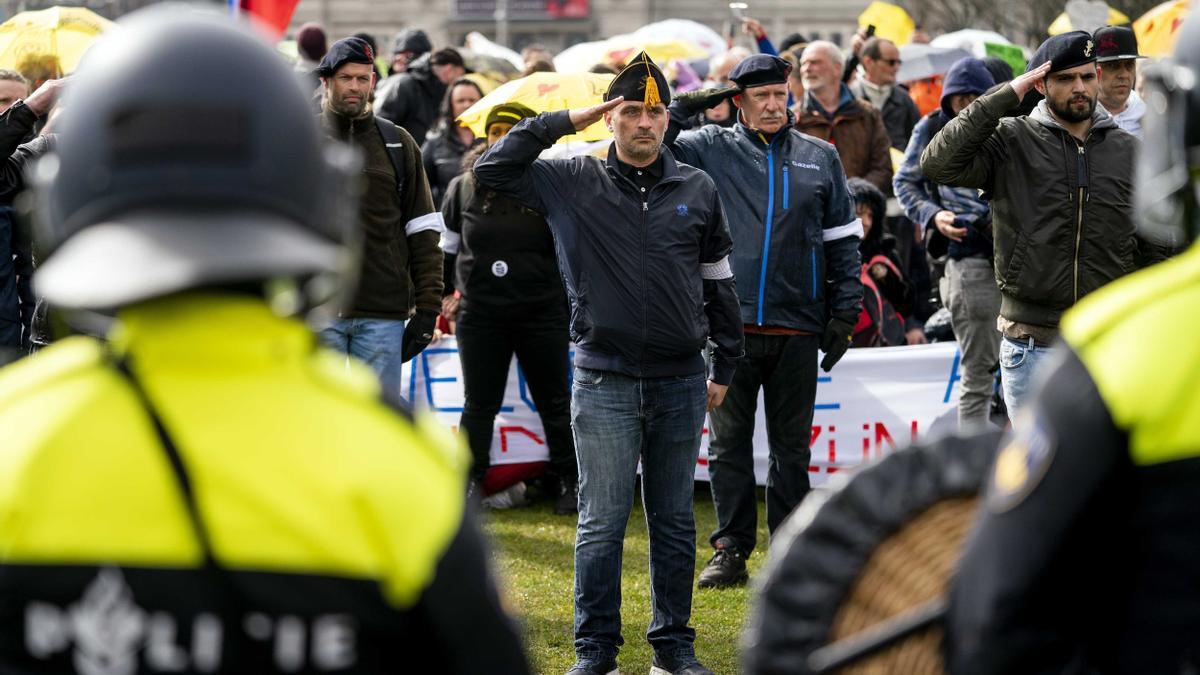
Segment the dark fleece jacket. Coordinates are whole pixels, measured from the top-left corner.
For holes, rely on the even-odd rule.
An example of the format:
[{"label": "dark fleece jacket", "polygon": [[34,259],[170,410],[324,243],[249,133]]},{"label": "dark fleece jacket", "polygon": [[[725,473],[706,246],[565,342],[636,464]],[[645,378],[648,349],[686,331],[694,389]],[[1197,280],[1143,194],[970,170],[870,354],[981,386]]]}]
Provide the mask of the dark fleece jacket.
[{"label": "dark fleece jacket", "polygon": [[359,282],[352,303],[340,313],[345,317],[364,317],[406,320],[413,314],[414,307],[438,312],[441,305],[443,255],[439,247],[440,229],[426,229],[407,235],[407,227],[415,221],[436,213],[418,147],[409,134],[397,127],[405,160],[403,190],[397,191],[396,170],[377,124],[392,124],[384,120],[377,120],[370,110],[357,118],[351,119],[325,108],[321,116],[322,127],[330,137],[353,145],[362,153],[364,193],[361,198],[360,215],[363,234],[362,259]]}]

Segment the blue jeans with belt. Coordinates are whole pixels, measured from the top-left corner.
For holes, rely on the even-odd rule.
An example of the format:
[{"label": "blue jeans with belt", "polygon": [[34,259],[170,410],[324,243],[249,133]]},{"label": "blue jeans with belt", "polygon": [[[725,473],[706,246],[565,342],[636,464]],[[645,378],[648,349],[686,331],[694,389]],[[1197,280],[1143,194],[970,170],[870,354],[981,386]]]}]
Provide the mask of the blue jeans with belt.
[{"label": "blue jeans with belt", "polygon": [[359,359],[371,367],[380,379],[382,387],[398,396],[401,390],[401,360],[400,355],[403,335],[406,322],[401,320],[370,318],[338,318],[318,333],[321,341],[331,348]]},{"label": "blue jeans with belt", "polygon": [[1031,405],[1039,383],[1038,376],[1044,369],[1044,363],[1057,351],[1052,348],[1036,344],[1032,337],[1019,341],[1005,336],[1001,341],[999,358],[1002,372],[1002,389],[1009,417],[1014,428],[1020,427],[1022,423],[1019,417],[1020,411]]},{"label": "blue jeans with belt", "polygon": [[694,630],[688,625],[690,620],[696,544],[693,506],[694,475],[705,412],[707,387],[705,373],[679,377],[641,378],[575,367],[571,408],[572,424],[579,466],[579,518],[575,551],[575,647],[580,664],[593,665],[615,658],[622,642],[620,609],[623,539],[633,504],[639,458],[642,464],[642,497],[649,536],[652,618],[646,636],[661,663],[688,663],[694,660]]}]

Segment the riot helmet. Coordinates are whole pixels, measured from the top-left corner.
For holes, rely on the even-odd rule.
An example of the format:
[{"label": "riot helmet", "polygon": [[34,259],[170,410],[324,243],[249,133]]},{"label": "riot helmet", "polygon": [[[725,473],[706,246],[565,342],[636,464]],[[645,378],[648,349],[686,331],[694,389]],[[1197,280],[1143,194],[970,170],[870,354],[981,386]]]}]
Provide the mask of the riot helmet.
[{"label": "riot helmet", "polygon": [[34,278],[38,290],[50,303],[68,309],[113,308],[191,288],[286,278],[312,280],[353,271],[358,214],[353,197],[358,159],[350,149],[324,140],[307,98],[284,63],[253,29],[221,14],[176,6],[157,6],[133,14],[93,45],[63,95],[56,150],[42,159],[32,172],[36,200],[35,235],[46,259]]}]

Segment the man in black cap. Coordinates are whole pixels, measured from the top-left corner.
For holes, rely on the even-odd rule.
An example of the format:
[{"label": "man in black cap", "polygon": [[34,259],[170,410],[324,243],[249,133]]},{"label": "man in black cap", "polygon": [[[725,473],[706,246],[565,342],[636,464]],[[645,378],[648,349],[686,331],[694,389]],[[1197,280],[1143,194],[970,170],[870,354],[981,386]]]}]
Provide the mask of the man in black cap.
[{"label": "man in black cap", "polygon": [[362,153],[364,191],[359,214],[364,232],[361,270],[353,300],[320,335],[331,348],[359,357],[373,368],[391,394],[399,395],[401,363],[414,357],[429,344],[441,305],[443,256],[438,244],[444,228],[441,213],[435,210],[417,144],[406,131],[374,115],[369,97],[374,83],[374,51],[360,38],[346,38],[333,44],[316,71],[323,84],[321,124],[328,137],[352,144]]},{"label": "man in black cap", "polygon": [[1143,58],[1138,52],[1137,39],[1133,29],[1123,26],[1107,26],[1096,31],[1095,36],[1100,89],[1099,94],[1100,107],[1111,115],[1119,127],[1141,139],[1142,135],[1141,120],[1146,111],[1146,106],[1134,88],[1137,76],[1137,60]]},{"label": "man in black cap", "polygon": [[[921,169],[925,176],[939,184],[983,189],[992,200],[995,274],[1002,296],[998,328],[1003,335],[1000,351],[1004,397],[1014,426],[1022,426],[1021,411],[1027,405],[1035,373],[1051,354],[1062,313],[1087,294],[1139,267],[1151,251],[1138,243],[1132,218],[1133,163],[1138,141],[1118,127],[1109,115],[1097,109],[1097,42],[1086,32],[1074,31],[1047,39],[1035,53],[1026,72],[991,94],[979,98],[947,123],[921,154]],[[1001,119],[1031,88],[1046,96],[1028,117]]]},{"label": "man in black cap", "polygon": [[392,60],[389,71],[392,76],[404,73],[413,61],[430,52],[433,48],[431,41],[423,30],[410,28],[399,32],[394,39],[392,49]]},{"label": "man in black cap", "polygon": [[[744,59],[729,75],[736,87],[687,93],[671,104],[671,124],[667,138],[677,158],[704,170],[714,179],[726,207],[735,248],[731,259],[746,337],[746,356],[735,373],[724,405],[710,414],[709,473],[719,526],[709,539],[716,552],[698,579],[699,587],[720,587],[743,583],[747,580],[746,560],[756,544],[757,506],[753,435],[759,390],[765,397],[770,458],[767,482],[767,522],[771,533],[809,491],[810,435],[815,402],[819,348],[827,354],[821,364],[827,373],[847,350],[862,304],[859,245],[863,231],[850,196],[839,156],[834,146],[795,130],[787,105],[790,65],[778,57],[761,54]],[[738,112],[736,125],[726,128],[714,125],[680,133],[695,113],[731,96]]]},{"label": "man in black cap", "polygon": [[[571,335],[575,343],[572,424],[579,464],[579,521],[575,551],[575,647],[578,660],[570,675],[594,675],[614,672],[621,639],[620,596],[622,542],[633,502],[639,458],[642,470],[642,493],[649,533],[653,614],[647,637],[654,651],[654,673],[661,675],[712,675],[696,658],[690,621],[695,552],[693,481],[705,411],[720,406],[742,350],[742,333],[729,257],[733,247],[713,179],[662,150],[670,94],[664,74],[642,53],[612,81],[603,104],[589,109],[545,113],[521,122],[486,153],[474,169],[477,179],[547,215],[571,306]],[[598,122],[602,117],[615,136],[606,161],[591,156],[549,161],[536,158],[559,139]],[[712,341],[709,374],[701,349]]]},{"label": "man in black cap", "polygon": [[430,128],[434,123],[447,86],[469,72],[458,50],[448,47],[436,51],[409,64],[405,72],[390,78],[382,84],[377,94],[379,115],[408,131],[419,145],[423,143]]}]

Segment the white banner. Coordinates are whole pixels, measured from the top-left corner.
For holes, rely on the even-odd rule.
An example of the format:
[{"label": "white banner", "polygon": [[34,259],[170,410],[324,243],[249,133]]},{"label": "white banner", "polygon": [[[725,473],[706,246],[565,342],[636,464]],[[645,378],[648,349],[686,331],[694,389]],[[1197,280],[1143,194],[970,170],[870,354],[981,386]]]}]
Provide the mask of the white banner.
[{"label": "white banner", "polygon": [[[820,485],[833,473],[852,468],[919,437],[955,430],[957,423],[956,405],[959,394],[960,358],[956,342],[906,347],[851,349],[830,374],[820,373],[811,441],[812,461],[809,471],[813,485]],[[433,410],[445,425],[456,430],[463,405],[462,377],[455,338],[447,336],[405,366],[402,393],[414,406]],[[505,402],[495,422],[496,431],[491,452],[493,464],[545,461],[548,457],[542,426],[524,377],[514,358],[509,374]],[[754,437],[756,475],[760,485],[766,482],[768,445],[761,393]],[[698,480],[707,480],[708,427],[704,428],[696,475]]]}]

